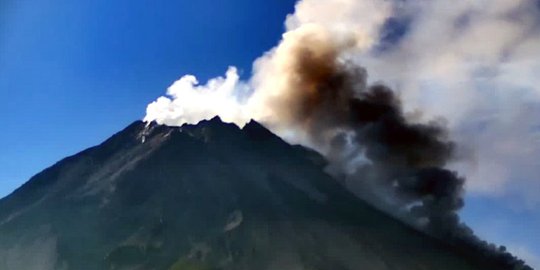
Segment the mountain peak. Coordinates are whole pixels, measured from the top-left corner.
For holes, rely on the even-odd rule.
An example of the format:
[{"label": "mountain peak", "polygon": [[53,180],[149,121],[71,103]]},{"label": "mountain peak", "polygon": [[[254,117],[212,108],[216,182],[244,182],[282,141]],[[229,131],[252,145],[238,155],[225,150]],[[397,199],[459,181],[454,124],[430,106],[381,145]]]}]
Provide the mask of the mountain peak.
[{"label": "mountain peak", "polygon": [[291,146],[253,119],[242,129],[233,124],[223,123],[219,117],[195,124],[172,127],[137,121],[101,144],[65,159],[32,178],[26,185],[0,203],[0,269],[26,269],[30,270],[75,269],[79,270],[110,269],[270,269],[444,269],[505,269],[492,262],[480,259],[424,235],[373,208],[354,196],[325,172],[321,155],[300,146]]},{"label": "mountain peak", "polygon": [[201,120],[197,125],[213,125],[217,126],[226,124],[220,117],[216,115],[210,119]]},{"label": "mountain peak", "polygon": [[273,138],[278,138],[278,137],[265,127],[259,123],[254,120],[250,120],[243,128],[242,130],[248,134],[251,138],[258,140],[263,140]]}]

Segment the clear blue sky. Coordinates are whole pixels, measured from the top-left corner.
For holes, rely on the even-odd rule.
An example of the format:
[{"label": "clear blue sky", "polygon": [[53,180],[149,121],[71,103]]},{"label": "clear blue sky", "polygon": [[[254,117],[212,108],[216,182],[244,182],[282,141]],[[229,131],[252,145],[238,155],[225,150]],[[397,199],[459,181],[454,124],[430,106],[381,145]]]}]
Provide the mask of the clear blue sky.
[{"label": "clear blue sky", "polygon": [[[285,15],[293,10],[294,0],[264,1],[242,0],[155,1],[143,0],[100,0],[84,1],[62,0],[0,0],[0,113],[2,120],[0,127],[0,197],[5,196],[36,173],[64,157],[99,143],[131,122],[142,118],[147,104],[164,93],[166,88],[183,74],[194,74],[203,80],[223,73],[229,65],[238,66],[247,78],[254,59],[275,45],[282,33]],[[526,247],[533,254],[540,255],[540,237],[536,228],[540,227],[540,215],[535,211],[517,211],[502,199],[477,198],[469,196],[462,216],[480,235],[503,244]]]}]

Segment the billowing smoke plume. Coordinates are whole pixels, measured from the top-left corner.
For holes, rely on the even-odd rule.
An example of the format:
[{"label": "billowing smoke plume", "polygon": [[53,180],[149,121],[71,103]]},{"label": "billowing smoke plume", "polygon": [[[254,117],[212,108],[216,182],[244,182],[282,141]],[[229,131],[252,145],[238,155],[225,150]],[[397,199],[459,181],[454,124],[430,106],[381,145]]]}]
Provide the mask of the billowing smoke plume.
[{"label": "billowing smoke plume", "polygon": [[[148,106],[146,120],[171,125],[193,123],[219,115],[225,120],[243,125],[250,117],[262,122],[275,131],[291,140],[312,146],[327,156],[331,163],[331,171],[340,175],[362,192],[369,186],[376,192],[393,199],[391,203],[402,210],[407,206],[415,205],[409,210],[427,223],[449,226],[458,222],[455,213],[462,205],[461,195],[463,181],[454,173],[443,169],[452,156],[453,146],[447,139],[443,127],[435,122],[426,124],[410,123],[405,116],[399,99],[393,91],[381,84],[368,85],[366,70],[351,60],[353,55],[368,49],[377,41],[377,32],[391,11],[389,4],[379,1],[303,1],[298,4],[296,13],[287,20],[287,31],[277,47],[256,61],[254,75],[250,83],[253,91],[247,99],[241,101],[240,94],[245,84],[239,83],[235,68],[229,69],[225,78],[212,79],[204,86],[197,86],[197,80],[192,76],[183,77],[169,88],[168,94],[172,99],[163,97]],[[357,19],[358,11],[370,15],[361,20]]]},{"label": "billowing smoke plume", "polygon": [[[252,79],[247,82],[240,82],[234,68],[230,68],[225,78],[220,77],[200,86],[194,76],[185,76],[170,87],[167,93],[169,97],[162,97],[148,106],[145,120],[170,125],[193,123],[219,115],[223,120],[243,126],[249,119],[255,119],[290,141],[313,147],[326,156],[330,163],[329,170],[360,196],[393,211],[397,215],[435,236],[481,248],[485,248],[459,220],[457,212],[463,205],[464,179],[447,167],[457,157],[456,146],[448,137],[455,134],[447,132],[448,123],[435,116],[429,108],[410,104],[412,93],[404,92],[410,85],[393,90],[383,83],[370,80],[364,64],[375,67],[377,77],[387,73],[382,62],[377,60],[385,55],[394,62],[399,60],[399,49],[391,47],[406,41],[402,33],[387,32],[392,23],[403,21],[403,26],[412,24],[411,13],[423,11],[414,1],[348,0],[325,1],[319,0],[304,0],[297,3],[296,12],[287,18],[286,31],[279,45],[255,61]],[[524,266],[522,262],[491,246],[490,252],[509,266]],[[453,23],[467,24],[472,19],[465,16]],[[391,84],[399,86],[402,81],[391,75]],[[436,6],[440,1],[434,1],[426,7]],[[455,122],[450,121],[450,127],[455,127]],[[422,115],[417,109],[426,109]],[[416,71],[406,70],[406,75]],[[509,9],[514,5],[505,5]]]},{"label": "billowing smoke plume", "polygon": [[[253,94],[258,106],[271,114],[261,117],[263,121],[278,129],[298,130],[297,134],[324,153],[330,160],[335,170],[342,173],[351,181],[364,184],[369,181],[373,186],[396,199],[395,203],[401,207],[415,203],[414,213],[425,219],[431,227],[452,226],[458,221],[454,212],[462,206],[461,194],[463,181],[453,173],[443,169],[452,156],[453,145],[447,141],[445,130],[438,123],[420,124],[409,123],[404,114],[399,100],[392,90],[380,84],[367,85],[367,72],[355,63],[347,61],[344,55],[349,50],[357,49],[358,40],[356,35],[339,35],[337,41],[332,33],[312,25],[286,33],[282,43],[264,64],[273,67],[273,76],[278,76],[279,84],[265,73],[256,74],[263,77],[261,89],[268,87],[268,91]],[[359,154],[368,162],[357,162]],[[270,89],[275,89],[280,95],[276,95]],[[353,156],[344,154],[353,150]],[[267,86],[263,80],[270,80]]]}]

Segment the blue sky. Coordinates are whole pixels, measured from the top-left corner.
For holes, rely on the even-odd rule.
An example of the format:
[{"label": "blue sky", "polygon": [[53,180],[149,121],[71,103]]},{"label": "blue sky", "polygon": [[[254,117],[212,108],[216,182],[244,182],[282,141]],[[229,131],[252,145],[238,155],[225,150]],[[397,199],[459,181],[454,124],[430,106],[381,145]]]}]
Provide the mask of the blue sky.
[{"label": "blue sky", "polygon": [[[266,1],[236,0],[164,1],[129,0],[109,1],[36,0],[32,1],[5,0],[0,3],[0,113],[3,117],[0,136],[0,197],[5,196],[33,175],[64,157],[99,143],[132,122],[143,117],[147,104],[162,94],[170,84],[184,74],[195,74],[202,81],[223,73],[231,65],[237,66],[244,77],[249,77],[253,60],[275,45],[281,37],[285,15],[293,11],[294,0]],[[540,232],[540,215],[536,209],[517,209],[503,198],[469,196],[462,217],[481,236],[498,243],[525,249],[535,256],[540,256]]]}]

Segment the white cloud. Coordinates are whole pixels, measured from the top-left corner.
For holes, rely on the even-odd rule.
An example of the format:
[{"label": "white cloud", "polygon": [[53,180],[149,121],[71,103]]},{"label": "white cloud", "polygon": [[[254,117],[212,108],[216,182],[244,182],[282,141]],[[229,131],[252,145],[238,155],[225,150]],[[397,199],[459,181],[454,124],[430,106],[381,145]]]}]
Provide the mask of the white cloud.
[{"label": "white cloud", "polygon": [[160,97],[155,101],[148,105],[146,115],[143,121],[155,121],[160,124],[164,124],[172,126],[180,126],[184,124],[195,124],[204,119],[210,119],[218,114],[224,122],[234,122],[240,125],[244,125],[249,119],[241,100],[242,93],[248,88],[245,84],[239,80],[239,76],[236,68],[230,67],[227,71],[225,77],[219,77],[209,80],[205,85],[200,85],[195,76],[191,75],[184,76],[172,84],[167,91],[167,96]]}]

